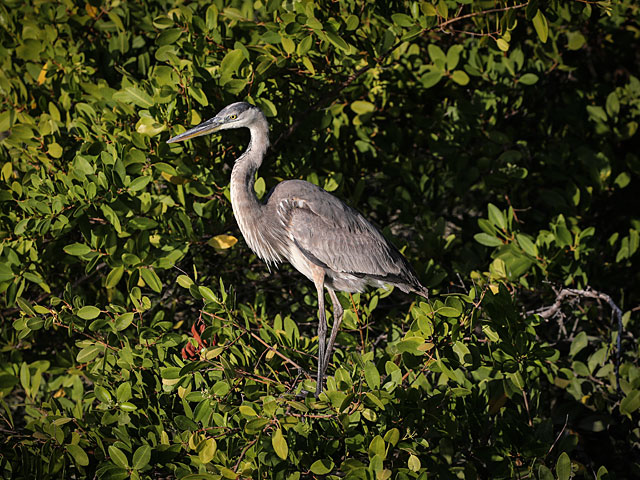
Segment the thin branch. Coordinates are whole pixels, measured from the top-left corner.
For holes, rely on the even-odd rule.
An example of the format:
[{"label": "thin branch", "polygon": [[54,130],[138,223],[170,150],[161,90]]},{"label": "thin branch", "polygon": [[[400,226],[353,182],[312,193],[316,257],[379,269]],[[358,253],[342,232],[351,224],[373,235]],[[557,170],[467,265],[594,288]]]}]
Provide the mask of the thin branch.
[{"label": "thin branch", "polygon": [[567,427],[569,415],[567,414],[566,416],[564,425],[546,454],[547,457],[551,452],[557,443]]},{"label": "thin branch", "polygon": [[522,8],[527,6],[530,2],[526,2],[526,3],[510,6],[499,8],[495,8],[481,11],[477,12],[474,12],[450,19],[436,26],[439,28],[442,28],[450,24],[454,23],[458,21],[477,16],[493,13],[502,12],[510,10]]},{"label": "thin branch", "polygon": [[619,395],[621,392],[619,370],[621,359],[621,341],[623,328],[622,319],[622,311],[608,294],[594,290],[588,287],[586,290],[578,289],[564,288],[557,294],[555,302],[551,305],[526,312],[529,314],[536,314],[543,318],[548,320],[558,314],[561,314],[561,308],[566,299],[570,297],[583,297],[596,299],[606,302],[612,310],[612,317],[617,320],[618,329],[618,333],[616,341],[616,355],[614,367],[616,380],[616,389]]}]

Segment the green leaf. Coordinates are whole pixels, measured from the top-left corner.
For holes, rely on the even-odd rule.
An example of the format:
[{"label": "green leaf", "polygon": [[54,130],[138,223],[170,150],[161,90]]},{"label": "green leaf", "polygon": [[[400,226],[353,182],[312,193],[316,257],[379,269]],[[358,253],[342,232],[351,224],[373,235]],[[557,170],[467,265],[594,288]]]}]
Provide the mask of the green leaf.
[{"label": "green leaf", "polygon": [[571,462],[569,457],[567,453],[563,452],[559,457],[556,464],[556,474],[558,480],[569,480],[571,473]]},{"label": "green leaf", "polygon": [[367,398],[368,399],[378,408],[382,410],[384,410],[384,405],[380,400],[377,395],[371,392],[366,392],[365,394]]},{"label": "green leaf", "polygon": [[449,71],[453,71],[457,66],[459,62],[460,54],[464,48],[462,45],[452,45],[448,50],[446,56],[446,66]]},{"label": "green leaf", "polygon": [[620,110],[620,104],[617,93],[614,91],[607,96],[606,104],[605,105],[607,114],[611,117],[617,116]]},{"label": "green leaf", "polygon": [[101,208],[103,214],[108,221],[113,225],[116,232],[121,233],[121,226],[119,218],[115,212],[110,206],[106,204],[102,204],[100,208]]},{"label": "green leaf", "polygon": [[245,425],[245,432],[249,434],[255,434],[261,432],[264,428],[269,422],[269,420],[264,418],[254,418],[248,421]]},{"label": "green leaf", "polygon": [[545,466],[544,465],[540,465],[538,469],[538,480],[555,480],[555,478],[551,470]]},{"label": "green leaf", "polygon": [[429,44],[427,48],[428,52],[430,58],[433,63],[439,66],[444,66],[446,62],[446,56],[443,50],[438,46],[434,44]]},{"label": "green leaf", "polygon": [[408,337],[397,343],[396,346],[397,350],[401,353],[405,352],[410,353],[414,355],[423,355],[424,353],[417,348],[425,343],[424,338],[420,337]]},{"label": "green leaf", "polygon": [[77,362],[82,363],[88,363],[99,355],[105,348],[95,345],[90,345],[80,350],[76,357]]},{"label": "green leaf", "polygon": [[417,456],[413,454],[409,456],[408,463],[408,468],[413,472],[417,472],[421,469],[421,464],[420,460]]},{"label": "green leaf", "polygon": [[80,446],[76,444],[69,444],[64,447],[73,459],[74,463],[79,466],[89,466],[89,460],[88,456],[84,450]]},{"label": "green leaf", "polygon": [[609,476],[608,471],[604,466],[602,466],[598,469],[597,473],[596,480],[610,480],[611,477]]},{"label": "green leaf", "polygon": [[151,180],[151,176],[145,175],[147,176],[141,176],[136,178],[129,184],[128,188],[130,192],[135,192],[141,190],[142,190],[148,185]]},{"label": "green leaf", "polygon": [[438,4],[436,6],[437,13],[445,20],[447,20],[448,16],[448,8],[447,3],[443,0],[439,0]]},{"label": "green leaf", "polygon": [[281,459],[286,460],[288,453],[288,446],[285,438],[284,437],[280,428],[278,428],[274,433],[271,438],[273,448],[275,452]]},{"label": "green leaf", "polygon": [[640,407],[640,390],[631,390],[620,403],[620,413],[631,416],[630,415]]},{"label": "green leaf", "polygon": [[92,252],[92,249],[86,245],[78,243],[74,243],[64,247],[63,249],[67,254],[75,256],[82,256]]},{"label": "green leaf", "polygon": [[207,98],[203,91],[199,87],[193,86],[189,86],[188,89],[189,96],[195,99],[200,105],[205,106],[205,107],[209,105],[208,99]]},{"label": "green leaf", "polygon": [[568,50],[577,50],[581,48],[585,45],[586,41],[585,37],[582,33],[578,31],[568,32],[566,33],[568,41],[567,46]]},{"label": "green leaf", "polygon": [[151,108],[154,104],[153,99],[144,91],[138,88],[133,86],[129,86],[113,95],[114,99],[121,101],[125,103],[132,103],[142,108]]},{"label": "green leaf", "polygon": [[384,440],[391,445],[395,447],[400,439],[400,434],[399,429],[394,427],[385,433]]},{"label": "green leaf", "polygon": [[536,257],[538,256],[538,251],[536,246],[531,239],[526,236],[522,234],[516,234],[516,238],[519,245],[525,253],[531,256]]},{"label": "green leaf", "polygon": [[100,386],[96,386],[94,390],[95,395],[98,400],[104,403],[110,403],[112,399],[111,395],[104,387]]},{"label": "green leaf", "polygon": [[84,306],[77,311],[76,314],[79,317],[86,320],[91,320],[96,318],[101,314],[101,310],[94,306]]},{"label": "green leaf", "polygon": [[360,115],[372,112],[375,110],[375,105],[367,101],[362,101],[358,100],[353,102],[350,106],[355,113]]},{"label": "green leaf", "polygon": [[397,25],[401,27],[410,27],[414,25],[414,22],[412,18],[408,15],[401,13],[396,13],[391,15],[391,18],[393,22]]},{"label": "green leaf", "polygon": [[125,454],[118,448],[112,445],[108,446],[108,451],[112,461],[118,466],[125,468],[129,468],[128,460]]},{"label": "green leaf", "polygon": [[508,51],[510,46],[508,42],[503,38],[498,38],[496,41],[497,46],[500,50],[504,52]]},{"label": "green leaf", "polygon": [[49,144],[48,147],[47,153],[54,158],[59,158],[63,155],[63,151],[62,147],[58,144],[54,142]]},{"label": "green leaf", "polygon": [[148,445],[142,445],[136,449],[133,455],[132,462],[132,468],[138,470],[143,468],[148,465],[151,457],[151,447]]},{"label": "green leaf", "polygon": [[348,44],[338,35],[335,33],[331,31],[327,31],[326,33],[327,37],[332,44],[342,50],[348,53],[350,49]]},{"label": "green leaf", "polygon": [[489,221],[502,230],[506,231],[507,227],[507,223],[504,215],[502,211],[497,207],[490,202],[488,205],[488,215]]},{"label": "green leaf", "polygon": [[242,415],[250,417],[254,417],[258,415],[257,414],[254,409],[250,406],[246,405],[242,405],[240,406],[239,407],[239,411]]},{"label": "green leaf", "polygon": [[443,76],[443,71],[436,69],[430,69],[422,76],[420,80],[424,88],[430,88],[436,85],[440,80]]},{"label": "green leaf", "polygon": [[229,51],[222,60],[220,65],[221,79],[221,84],[224,85],[237,71],[245,59],[244,55],[241,49],[235,49]]},{"label": "green leaf", "polygon": [[211,289],[205,286],[199,286],[198,289],[199,292],[204,298],[206,300],[210,303],[219,303],[218,299]]},{"label": "green leaf", "polygon": [[287,55],[290,55],[296,50],[296,46],[294,41],[290,38],[286,37],[282,37],[281,41],[283,48],[285,51]]},{"label": "green leaf", "polygon": [[615,186],[616,185],[620,188],[624,188],[631,182],[631,178],[629,174],[626,172],[621,172],[621,173],[617,175],[614,181]]},{"label": "green leaf", "polygon": [[475,241],[485,246],[492,247],[497,247],[503,245],[503,242],[498,238],[483,232],[474,235]]},{"label": "green leaf", "polygon": [[116,391],[116,400],[119,402],[125,402],[129,400],[132,396],[131,384],[129,382],[125,382],[118,387]]},{"label": "green leaf", "polygon": [[313,473],[317,475],[327,475],[333,470],[334,466],[334,462],[330,459],[326,458],[327,459],[321,459],[317,460],[311,465],[310,470]]},{"label": "green leaf", "polygon": [[605,122],[607,121],[607,115],[605,111],[601,106],[593,105],[586,105],[586,109],[591,120]]},{"label": "green leaf", "polygon": [[451,79],[456,83],[462,86],[466,85],[469,83],[470,79],[466,72],[465,72],[461,70],[455,70],[451,75]]},{"label": "green leaf", "polygon": [[155,43],[159,46],[168,45],[174,44],[182,35],[182,28],[173,28],[167,29],[162,31],[158,36]]},{"label": "green leaf", "polygon": [[365,379],[370,389],[375,390],[380,389],[380,375],[374,363],[369,361],[365,365],[364,369]]},{"label": "green leaf", "polygon": [[584,348],[588,345],[588,341],[586,332],[582,331],[583,332],[578,333],[572,342],[569,353],[570,356],[573,357]]},{"label": "green leaf", "polygon": [[445,306],[446,307],[441,307],[436,310],[436,314],[437,313],[442,316],[455,318],[460,316],[462,312],[456,308]]},{"label": "green leaf", "polygon": [[128,412],[134,411],[137,410],[137,406],[129,402],[122,402],[117,406],[122,410]]},{"label": "green leaf", "polygon": [[105,287],[109,289],[109,288],[113,288],[118,284],[121,279],[124,272],[124,266],[119,266],[112,269],[107,276],[105,283]]},{"label": "green leaf", "polygon": [[215,455],[217,449],[217,445],[216,440],[212,438],[208,438],[202,442],[198,447],[198,456],[200,461],[204,464],[206,464],[212,461]]},{"label": "green leaf", "polygon": [[573,244],[573,237],[569,230],[568,230],[564,224],[561,224],[556,226],[554,234],[555,234],[555,238],[556,242],[559,247],[563,247],[568,246]]},{"label": "green leaf", "polygon": [[384,440],[380,435],[376,435],[372,440],[368,448],[368,453],[370,458],[376,455],[380,456],[383,460],[386,456],[386,444]]},{"label": "green leaf", "polygon": [[138,230],[147,230],[156,228],[158,226],[158,222],[150,218],[146,217],[139,216],[133,218],[129,221],[128,226],[132,227]]},{"label": "green leaf", "polygon": [[115,327],[116,331],[120,331],[124,330],[129,327],[132,322],[134,318],[134,312],[127,312],[122,314],[115,318]]},{"label": "green leaf", "polygon": [[546,43],[548,37],[548,33],[549,29],[547,20],[541,10],[538,10],[537,14],[534,17],[532,21],[536,32],[539,38],[542,43]]},{"label": "green leaf", "polygon": [[149,287],[154,291],[158,293],[162,291],[162,284],[160,279],[152,268],[140,268],[139,270],[142,278]]},{"label": "green leaf", "polygon": [[538,77],[536,74],[532,73],[527,73],[523,75],[518,79],[519,84],[520,83],[526,85],[532,85],[538,82]]}]

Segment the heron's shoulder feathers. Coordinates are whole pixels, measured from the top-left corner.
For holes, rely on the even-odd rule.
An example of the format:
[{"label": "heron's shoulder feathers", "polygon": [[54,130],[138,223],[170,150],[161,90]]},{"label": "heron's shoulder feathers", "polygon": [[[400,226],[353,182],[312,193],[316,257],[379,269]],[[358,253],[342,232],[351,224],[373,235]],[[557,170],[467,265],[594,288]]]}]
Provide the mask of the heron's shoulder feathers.
[{"label": "heron's shoulder feathers", "polygon": [[399,251],[360,213],[326,191],[308,182],[293,180],[280,183],[272,192],[266,204],[277,216],[291,242],[313,263],[324,268],[329,275],[349,274],[395,284],[401,286],[407,284],[412,289],[420,285],[411,267]]}]

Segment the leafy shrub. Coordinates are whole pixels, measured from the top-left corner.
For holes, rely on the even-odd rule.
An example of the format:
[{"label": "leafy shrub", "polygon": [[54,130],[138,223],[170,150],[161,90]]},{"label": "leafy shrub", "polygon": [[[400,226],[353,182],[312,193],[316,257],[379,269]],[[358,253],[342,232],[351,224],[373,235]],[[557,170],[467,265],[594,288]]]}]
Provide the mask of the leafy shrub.
[{"label": "leafy shrub", "polygon": [[[634,142],[640,116],[640,82],[631,67],[637,64],[639,7],[633,2],[438,2],[222,2],[27,2],[7,1],[0,5],[1,47],[0,293],[3,301],[0,364],[1,443],[0,468],[7,478],[294,478],[331,475],[335,478],[630,478],[639,475],[637,414],[640,407],[640,371],[637,358],[639,217],[636,194],[640,164]],[[331,191],[386,228],[434,294],[429,303],[381,290],[339,297],[346,310],[324,395],[313,398],[316,347],[315,290],[288,266],[270,273],[241,240],[230,210],[228,183],[230,166],[249,139],[242,131],[169,146],[164,141],[240,98],[260,105],[272,122],[272,148],[255,186],[259,197],[283,178],[303,178]]]}]

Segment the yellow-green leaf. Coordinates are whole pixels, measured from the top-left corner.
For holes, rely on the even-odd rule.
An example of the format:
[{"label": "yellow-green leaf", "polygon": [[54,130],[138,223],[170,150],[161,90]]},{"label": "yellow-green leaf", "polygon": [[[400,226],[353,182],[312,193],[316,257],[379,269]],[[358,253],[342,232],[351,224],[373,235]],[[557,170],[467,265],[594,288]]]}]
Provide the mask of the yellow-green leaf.
[{"label": "yellow-green leaf", "polygon": [[148,286],[154,291],[159,293],[162,289],[162,284],[159,278],[152,268],[141,268],[140,273],[143,279]]},{"label": "yellow-green leaf", "polygon": [[534,17],[532,21],[537,34],[539,38],[542,43],[546,43],[548,36],[548,24],[547,20],[542,11],[538,10],[537,14]]},{"label": "yellow-green leaf", "polygon": [[93,306],[84,306],[77,311],[76,314],[79,317],[86,320],[90,320],[95,318],[99,315],[101,311],[97,307]]},{"label": "yellow-green leaf", "polygon": [[217,449],[217,445],[216,440],[212,438],[208,438],[202,442],[198,446],[198,456],[200,461],[204,464],[210,463],[213,459]]},{"label": "yellow-green leaf", "polygon": [[230,235],[222,234],[213,237],[206,243],[214,248],[222,250],[230,248],[238,242],[237,238]]},{"label": "yellow-green leaf", "polygon": [[78,445],[74,444],[70,444],[65,446],[67,451],[71,456],[76,464],[80,466],[85,466],[89,465],[89,461],[88,456],[84,450]]},{"label": "yellow-green leaf", "polygon": [[125,454],[117,447],[112,445],[108,447],[108,451],[112,461],[117,465],[124,468],[128,468],[129,467],[127,458]]},{"label": "yellow-green leaf", "polygon": [[133,469],[141,469],[148,465],[151,457],[151,449],[149,445],[142,445],[136,449],[133,455],[132,464]]},{"label": "yellow-green leaf", "polygon": [[461,70],[457,70],[452,73],[451,78],[454,82],[458,84],[463,86],[468,84],[470,79],[466,72],[465,72]]},{"label": "yellow-green leaf", "polygon": [[505,52],[509,50],[509,43],[503,38],[498,38],[496,41],[496,43],[498,47],[501,51]]},{"label": "yellow-green leaf", "polygon": [[288,446],[285,438],[282,433],[282,431],[279,427],[272,436],[271,441],[272,439],[272,445],[276,454],[282,459],[286,460],[288,453]]},{"label": "yellow-green leaf", "polygon": [[55,158],[59,158],[62,156],[63,150],[61,146],[59,144],[54,142],[54,143],[49,144],[48,149],[48,153],[51,157]]},{"label": "yellow-green leaf", "polygon": [[290,55],[295,51],[296,47],[295,42],[291,39],[287,37],[282,37],[281,41],[283,48],[287,54],[288,55]]},{"label": "yellow-green leaf", "polygon": [[117,266],[111,270],[111,271],[107,276],[105,284],[105,288],[112,288],[116,286],[122,277],[124,270],[124,266]]},{"label": "yellow-green leaf", "polygon": [[317,475],[324,475],[328,474],[333,470],[334,466],[334,462],[330,459],[321,459],[317,460],[311,465],[310,470],[313,473]]},{"label": "yellow-green leaf", "polygon": [[408,468],[413,472],[418,472],[421,467],[421,463],[419,458],[415,455],[410,455],[409,459],[408,460]]},{"label": "yellow-green leaf", "polygon": [[358,114],[364,114],[372,112],[375,110],[375,105],[367,101],[358,100],[353,102],[350,106],[353,111]]},{"label": "yellow-green leaf", "polygon": [[245,416],[253,417],[257,416],[257,414],[254,409],[250,406],[246,405],[241,405],[239,408],[240,413]]}]

